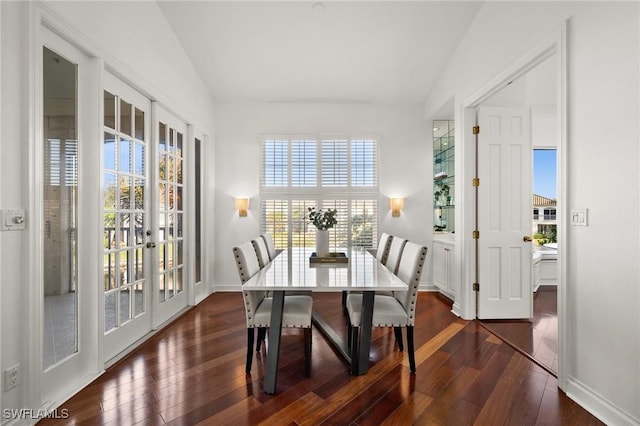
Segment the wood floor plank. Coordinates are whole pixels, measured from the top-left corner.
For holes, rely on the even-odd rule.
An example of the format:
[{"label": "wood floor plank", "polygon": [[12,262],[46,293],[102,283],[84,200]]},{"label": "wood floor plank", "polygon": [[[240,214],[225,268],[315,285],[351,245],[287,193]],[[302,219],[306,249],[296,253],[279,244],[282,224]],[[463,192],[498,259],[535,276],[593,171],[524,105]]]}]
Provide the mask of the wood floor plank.
[{"label": "wood floor plank", "polygon": [[311,391],[285,407],[270,417],[258,423],[261,426],[267,426],[281,424],[299,424],[298,420],[304,413],[318,409],[324,404],[324,400]]},{"label": "wood floor plank", "polygon": [[468,391],[470,387],[475,381],[480,373],[479,371],[465,366],[447,380],[446,384],[438,388],[430,389],[429,391],[433,398],[437,403],[430,406],[419,419],[419,423],[426,422],[450,421],[453,417],[454,423],[458,418],[456,408],[459,404],[462,398]]},{"label": "wood floor plank", "polygon": [[219,412],[199,422],[191,423],[200,426],[238,425],[249,424],[257,424],[252,421],[251,415],[252,411],[261,404],[254,398],[252,397],[248,397]]},{"label": "wood floor plank", "polygon": [[401,381],[405,371],[404,367],[398,365],[358,395],[353,398],[338,411],[323,421],[327,424],[352,424],[371,408],[372,404],[381,404],[384,399],[384,404],[392,403],[392,399],[386,397],[390,390],[397,386]]},{"label": "wood floor plank", "polygon": [[[406,352],[399,352],[391,329],[377,328],[372,333],[369,373],[362,376],[351,376],[349,367],[334,351],[317,330],[313,330],[312,368],[310,378],[303,375],[302,337],[293,330],[283,332],[277,392],[272,395],[263,391],[266,350],[254,354],[251,375],[245,375],[246,322],[241,293],[215,293],[109,369],[100,377],[59,407],[69,409],[69,419],[42,419],[38,425],[110,425],[115,426],[146,425],[305,425],[332,424],[362,426],[383,424],[396,425],[507,425],[514,424],[559,425],[602,425],[599,421],[558,390],[555,377],[496,337],[476,322],[462,320],[451,314],[451,302],[436,293],[419,293],[414,331],[417,372],[410,374]],[[314,306],[343,337],[347,332],[339,294],[314,295]],[[553,327],[552,320],[537,322],[535,330]]]},{"label": "wood floor plank", "polygon": [[510,356],[497,351],[492,355],[491,359],[480,372],[480,373],[470,388],[462,398],[479,406],[484,406],[491,395],[494,391],[494,387],[499,380],[504,371],[504,367],[508,364]]},{"label": "wood floor plank", "polygon": [[[419,366],[444,344],[464,328],[464,324],[455,323],[451,324],[427,343],[419,347],[415,351],[416,368],[419,368]],[[406,367],[409,367],[408,357],[405,357],[402,362]]]},{"label": "wood floor plank", "polygon": [[403,426],[409,424],[413,424],[416,420],[433,401],[433,398],[430,397],[419,392],[414,392],[404,400],[402,404],[389,416],[385,418],[381,425],[382,426]]}]

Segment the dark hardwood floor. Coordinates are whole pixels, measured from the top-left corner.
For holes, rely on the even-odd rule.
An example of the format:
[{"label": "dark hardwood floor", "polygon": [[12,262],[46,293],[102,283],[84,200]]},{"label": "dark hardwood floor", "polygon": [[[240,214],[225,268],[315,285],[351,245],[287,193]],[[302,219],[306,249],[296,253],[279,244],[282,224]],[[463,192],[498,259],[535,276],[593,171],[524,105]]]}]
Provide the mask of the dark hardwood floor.
[{"label": "dark hardwood floor", "polygon": [[[556,378],[500,340],[475,321],[463,321],[450,313],[450,301],[434,293],[419,293],[415,333],[417,374],[410,375],[407,356],[396,349],[392,330],[373,329],[370,372],[362,376],[350,376],[348,367],[332,350],[317,331],[313,330],[312,372],[309,378],[304,376],[303,343],[301,330],[283,331],[277,395],[264,394],[261,384],[266,357],[264,352],[255,356],[251,376],[245,376],[246,328],[241,293],[216,293],[187,313],[69,400],[61,408],[67,408],[71,418],[63,420],[44,419],[38,425],[134,425],[170,424],[175,425],[316,425],[408,425],[598,425],[603,424],[558,390]],[[313,306],[337,328],[344,331],[340,294],[315,294]]]},{"label": "dark hardwood floor", "polygon": [[509,320],[483,321],[486,326],[499,336],[523,351],[548,368],[557,375],[558,367],[558,329],[557,306],[557,286],[541,286],[534,295],[534,316],[532,320],[513,321]]}]

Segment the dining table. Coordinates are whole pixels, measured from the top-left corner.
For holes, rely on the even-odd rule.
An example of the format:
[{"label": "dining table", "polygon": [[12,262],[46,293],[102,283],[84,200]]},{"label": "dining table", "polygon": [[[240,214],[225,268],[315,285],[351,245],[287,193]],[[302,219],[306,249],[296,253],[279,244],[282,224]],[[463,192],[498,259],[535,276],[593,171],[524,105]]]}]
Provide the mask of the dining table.
[{"label": "dining table", "polygon": [[338,250],[331,256],[324,258],[317,258],[312,248],[290,248],[282,251],[242,286],[244,291],[267,291],[271,293],[272,301],[271,321],[268,334],[267,361],[264,376],[264,392],[272,394],[276,392],[283,308],[286,293],[294,291],[325,292],[339,292],[343,294],[353,291],[362,292],[363,298],[361,323],[355,350],[350,350],[348,345],[320,314],[314,310],[312,316],[313,324],[351,367],[351,374],[362,375],[367,373],[369,366],[369,357],[372,323],[375,295],[376,291],[408,291],[408,286],[380,262],[368,250],[361,248]]}]

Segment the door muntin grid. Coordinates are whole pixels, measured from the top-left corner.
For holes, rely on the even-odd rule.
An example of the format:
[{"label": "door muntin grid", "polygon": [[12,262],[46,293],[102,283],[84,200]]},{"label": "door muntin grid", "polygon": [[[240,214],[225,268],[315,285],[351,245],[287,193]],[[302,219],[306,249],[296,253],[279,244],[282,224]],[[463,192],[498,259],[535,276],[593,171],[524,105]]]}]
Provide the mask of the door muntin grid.
[{"label": "door muntin grid", "polygon": [[184,191],[183,170],[184,161],[183,154],[185,138],[183,133],[177,130],[161,120],[158,124],[158,145],[157,149],[158,161],[158,278],[159,303],[163,303],[184,291],[184,246],[183,225],[184,221],[183,198]]},{"label": "door muntin grid", "polygon": [[126,100],[105,90],[104,97],[103,168],[103,240],[104,258],[103,262],[105,319],[105,332],[109,332],[122,326],[145,312],[145,289],[147,279],[144,268],[144,247],[146,231],[148,227],[147,198],[147,144],[144,124],[145,112]]}]

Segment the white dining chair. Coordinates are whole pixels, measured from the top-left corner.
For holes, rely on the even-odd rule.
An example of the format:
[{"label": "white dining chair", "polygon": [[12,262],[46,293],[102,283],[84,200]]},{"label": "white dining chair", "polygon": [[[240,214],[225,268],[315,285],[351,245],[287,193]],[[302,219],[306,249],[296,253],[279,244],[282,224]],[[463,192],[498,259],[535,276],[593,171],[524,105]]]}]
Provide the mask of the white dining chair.
[{"label": "white dining chair", "polygon": [[[242,293],[245,307],[247,327],[247,351],[245,373],[250,374],[252,365],[253,353],[254,332],[256,328],[264,330],[270,327],[271,319],[272,297],[267,297],[265,291],[247,291],[243,289]],[[302,328],[304,332],[305,375],[309,377],[311,366],[311,320],[313,299],[309,296],[303,295],[285,296],[282,317],[282,327],[293,328]],[[251,242],[247,242],[233,248],[233,252],[241,282],[243,285],[260,271],[256,253]]]},{"label": "white dining chair", "polygon": [[[375,295],[372,323],[373,327],[393,327],[400,351],[403,351],[402,338],[400,331],[402,327],[406,328],[407,341],[410,369],[412,373],[416,372],[413,333],[418,287],[427,253],[427,248],[412,242],[406,242],[399,265],[397,276],[408,285],[408,291],[396,291],[393,296],[387,296]],[[348,294],[346,302],[348,318],[351,329],[349,335],[351,339],[350,345],[352,353],[352,359],[356,359],[357,353],[358,328],[360,327],[362,316],[362,294]]]},{"label": "white dining chair", "polygon": [[261,237],[256,238],[251,241],[257,257],[258,263],[260,268],[262,268],[272,260],[269,255],[267,246],[264,239]]},{"label": "white dining chair", "polygon": [[267,248],[270,259],[273,260],[281,251],[276,248],[274,241],[270,233],[263,233],[261,236],[263,239]]},{"label": "white dining chair", "polygon": [[376,251],[376,259],[384,265],[386,265],[389,253],[390,248],[393,238],[392,236],[386,233],[382,233],[380,237],[378,245]]},{"label": "white dining chair", "polygon": [[[370,250],[370,253],[375,256],[378,261],[384,265],[386,265],[390,247],[394,237],[386,233],[382,233],[379,240],[376,251]],[[342,304],[343,308],[346,314],[346,298],[349,293],[362,293],[359,291],[352,291],[348,292],[343,292],[342,297]],[[388,295],[392,296],[394,292],[388,291],[382,291],[375,294]]]},{"label": "white dining chair", "polygon": [[385,266],[394,273],[397,273],[398,268],[403,252],[407,240],[399,237],[394,236],[392,239],[389,250]]}]

